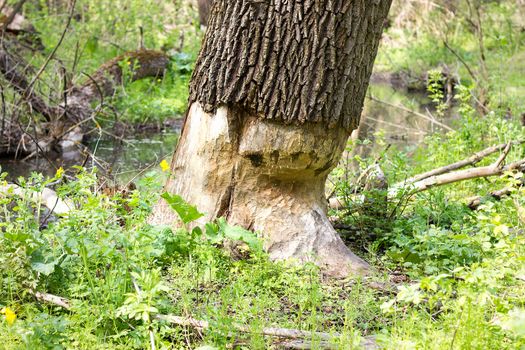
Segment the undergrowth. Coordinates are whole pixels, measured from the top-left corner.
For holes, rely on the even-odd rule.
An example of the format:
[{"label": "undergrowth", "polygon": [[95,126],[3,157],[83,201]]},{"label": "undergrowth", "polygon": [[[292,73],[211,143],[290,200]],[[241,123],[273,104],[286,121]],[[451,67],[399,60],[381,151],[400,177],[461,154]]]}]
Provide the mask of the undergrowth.
[{"label": "undergrowth", "polygon": [[[388,205],[384,217],[365,217],[358,202],[341,212],[333,213],[339,222],[353,229],[345,238],[375,267],[375,273],[367,277],[337,281],[324,278],[315,265],[298,266],[269,260],[257,235],[219,220],[200,227],[191,226],[200,213],[174,194],[162,194],[162,172],[151,172],[140,179],[136,190],[111,192],[100,187],[100,174],[79,168],[48,178],[35,174],[17,182],[31,194],[52,186],[73,209],[66,215],[56,217],[32,197],[0,193],[0,345],[6,349],[150,349],[152,341],[158,349],[213,348],[266,349],[278,346],[260,334],[261,327],[286,327],[334,334],[333,347],[343,349],[357,348],[370,335],[384,349],[525,349],[525,201],[521,172],[488,179],[477,179],[436,188],[407,198],[402,195]],[[436,27],[444,25],[442,14],[437,14],[416,32],[391,27],[379,58],[379,67],[397,71],[410,68],[416,76],[438,68],[443,61],[458,76],[456,108],[460,117],[450,133],[430,135],[418,149],[383,148],[380,155],[351,159],[362,170],[377,160],[391,185],[414,175],[464,158],[490,145],[524,139],[524,128],[507,114],[510,105],[516,117],[523,109],[518,97],[523,88],[519,73],[523,70],[520,50],[524,36],[513,20],[514,3],[487,2],[485,16],[491,109],[483,118],[470,99],[479,87],[450,50],[435,42]],[[78,1],[83,14],[74,24],[58,54],[70,69],[78,41],[80,58],[75,78],[123,52],[137,48],[139,26],[143,26],[145,47],[166,50],[173,60],[162,80],[125,81],[112,100],[122,120],[136,123],[159,122],[183,112],[187,101],[187,86],[202,32],[190,21],[197,16],[178,3],[147,2],[148,12],[140,1]],[[57,42],[63,22],[62,15],[43,4],[28,10],[28,16],[40,32],[48,51]],[[462,16],[446,38],[472,68],[478,70],[479,54],[475,36]],[[180,228],[150,225],[147,220],[161,194],[169,202],[185,224]],[[158,320],[158,314],[169,314],[209,321],[210,328],[203,331]],[[357,180],[340,169],[335,172],[337,194],[352,199]],[[35,297],[36,292],[48,293],[66,298],[71,302],[70,311]],[[512,194],[496,202],[488,193],[506,186],[514,188]],[[475,212],[466,206],[468,196],[482,195],[482,204]],[[506,160],[523,159],[525,152],[523,145],[514,147]],[[240,333],[234,325],[247,326],[252,332]],[[483,161],[480,165],[491,164],[498,154]],[[118,9],[127,8],[127,16],[119,16]],[[34,57],[36,67],[46,57]],[[320,339],[309,339],[315,349]],[[446,96],[435,95],[437,103]]]},{"label": "undergrowth", "polygon": [[[277,347],[273,341],[260,335],[258,329],[271,326],[333,333],[333,347],[344,349],[358,347],[365,337],[372,336],[384,349],[517,349],[525,347],[525,214],[520,173],[509,173],[497,178],[473,180],[430,190],[389,204],[387,217],[365,220],[358,209],[339,218],[348,225],[362,230],[358,237],[361,254],[374,264],[376,273],[365,278],[337,281],[326,279],[314,265],[298,266],[270,261],[262,249],[262,242],[251,232],[229,225],[221,219],[201,227],[190,225],[202,215],[178,196],[166,193],[162,195],[182,219],[182,228],[149,225],[146,221],[162,191],[159,172],[150,173],[141,179],[136,190],[113,193],[99,189],[97,173],[78,168],[72,173],[58,172],[54,178],[46,179],[36,174],[18,183],[29,191],[40,191],[45,186],[54,186],[61,197],[69,201],[72,211],[61,217],[52,216],[34,197],[9,194],[1,196],[0,251],[0,307],[5,311],[0,326],[0,340],[7,349],[114,348],[149,348],[152,340],[159,349],[211,346],[215,348],[263,349]],[[475,118],[475,111],[463,103],[462,118],[451,133],[430,136],[410,159],[392,148],[384,152],[380,161],[390,184],[413,174],[463,158],[485,145],[520,139],[524,130],[516,123],[505,121],[497,110],[483,118]],[[465,199],[471,195],[484,194],[502,186],[514,186],[514,193],[498,201],[486,197],[477,211],[467,208]],[[155,317],[159,314],[169,314],[209,321],[210,329],[200,331],[167,323]],[[35,298],[36,291],[65,297],[72,302],[70,311]],[[523,156],[523,146],[517,145],[507,158],[512,161]],[[340,178],[338,192],[350,189],[353,180],[346,182]],[[239,332],[234,325],[249,326],[250,333]],[[361,166],[365,167],[374,160],[363,159]],[[314,349],[319,340],[311,339]]]}]

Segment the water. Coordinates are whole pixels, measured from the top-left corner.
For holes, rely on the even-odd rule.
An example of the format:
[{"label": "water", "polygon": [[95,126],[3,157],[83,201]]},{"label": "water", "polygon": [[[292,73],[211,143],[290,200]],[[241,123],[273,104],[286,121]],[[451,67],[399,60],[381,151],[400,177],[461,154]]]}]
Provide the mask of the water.
[{"label": "water", "polygon": [[[138,176],[150,167],[156,167],[162,159],[170,159],[179,137],[179,130],[175,127],[166,132],[144,133],[126,137],[122,140],[109,139],[91,140],[84,152],[72,152],[68,154],[56,155],[50,155],[46,159],[41,157],[23,161],[19,160],[0,159],[1,170],[9,173],[8,180],[12,181],[21,176],[27,176],[34,172],[40,172],[48,176],[53,176],[57,168],[62,166],[66,169],[74,165],[83,165],[87,167],[96,166],[108,177],[124,183]],[[431,122],[428,112],[432,110],[431,102],[424,94],[410,92],[405,89],[393,86],[387,83],[373,83],[369,90],[369,96],[373,96],[374,100],[367,98],[360,127],[355,135],[361,140],[365,139],[374,140],[380,132],[386,142],[399,146],[413,147],[422,141],[424,137],[430,133],[442,130],[436,123]],[[372,142],[372,146],[362,146],[356,151],[361,157],[365,157],[375,150]],[[410,109],[422,114],[427,118],[410,113],[405,109]],[[448,118],[444,123],[451,123]],[[400,108],[393,106],[405,106]]]},{"label": "water", "polygon": [[59,155],[48,155],[47,159],[42,157],[29,159],[24,161],[18,160],[0,159],[0,166],[3,171],[8,172],[8,180],[12,181],[21,176],[27,176],[34,172],[40,172],[47,176],[53,176],[59,167],[66,169],[76,165],[82,165],[88,168],[96,166],[104,176],[122,183],[126,183],[150,168],[158,167],[161,160],[170,157],[174,150],[179,138],[179,130],[175,129],[167,132],[149,133],[143,133],[130,137],[126,137],[121,140],[109,139],[91,140],[87,145],[87,149],[79,152],[71,152]]}]

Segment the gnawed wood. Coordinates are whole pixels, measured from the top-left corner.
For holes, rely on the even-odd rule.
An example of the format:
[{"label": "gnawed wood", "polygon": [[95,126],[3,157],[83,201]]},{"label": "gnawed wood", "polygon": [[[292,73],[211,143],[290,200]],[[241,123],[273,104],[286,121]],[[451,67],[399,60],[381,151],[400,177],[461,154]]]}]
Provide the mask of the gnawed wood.
[{"label": "gnawed wood", "polygon": [[[369,265],[349,250],[327,219],[324,188],[327,175],[339,160],[349,135],[359,122],[366,91],[391,0],[364,1],[253,1],[249,0],[217,1],[213,5],[206,35],[191,81],[188,115],[172,164],[174,176],[167,185],[167,191],[179,194],[207,214],[203,219],[207,221],[222,215],[231,222],[262,233],[265,247],[272,259],[287,259],[318,264],[328,275],[339,277],[368,273]],[[166,203],[160,202],[151,221],[168,224],[177,222]]]},{"label": "gnawed wood", "polygon": [[[264,244],[272,259],[292,259],[303,263],[312,261],[322,267],[325,273],[335,277],[339,277],[368,272],[369,265],[349,250],[333,228],[326,215],[326,203],[324,197],[324,185],[329,172],[336,166],[345,147],[348,135],[343,128],[326,128],[323,124],[309,123],[302,125],[282,125],[272,121],[259,119],[227,107],[220,107],[215,114],[207,114],[197,102],[191,106],[172,164],[172,170],[175,176],[167,186],[167,191],[178,194],[206,214],[198,223],[202,224],[222,215],[230,222],[262,233]],[[165,202],[161,201],[150,219],[152,223],[177,223],[177,218]]]}]

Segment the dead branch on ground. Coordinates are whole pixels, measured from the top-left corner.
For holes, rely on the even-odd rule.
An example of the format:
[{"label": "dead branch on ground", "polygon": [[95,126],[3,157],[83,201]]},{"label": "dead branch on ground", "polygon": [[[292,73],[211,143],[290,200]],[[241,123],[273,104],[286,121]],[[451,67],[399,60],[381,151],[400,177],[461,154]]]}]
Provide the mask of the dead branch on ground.
[{"label": "dead branch on ground", "polygon": [[[524,139],[490,147],[476,153],[469,157],[460,161],[419,174],[391,186],[387,189],[387,200],[392,200],[402,194],[405,198],[432,188],[457,182],[469,180],[477,178],[485,178],[495,176],[500,176],[507,172],[525,171],[525,159],[519,160],[506,165],[504,163],[513,145],[519,145],[525,143]],[[500,156],[491,165],[462,169],[474,165],[501,150]],[[345,202],[338,198],[329,198],[330,207],[334,209],[341,209],[345,207]],[[507,188],[502,190],[493,192],[492,197],[499,199],[504,196],[510,194],[512,189]],[[478,207],[483,197],[476,197],[469,200],[469,206],[473,208]],[[372,185],[372,189],[385,190],[385,186],[382,182],[380,187]],[[366,202],[366,196],[361,193],[360,200]]]},{"label": "dead branch on ground", "polygon": [[[278,343],[288,349],[312,349],[314,344],[312,344],[314,339],[320,342],[315,344],[315,348],[322,349],[334,349],[339,348],[329,343],[331,341],[341,336],[341,334],[336,332],[332,333],[306,331],[295,329],[272,327],[265,327],[259,330],[255,330],[246,326],[233,323],[232,327],[238,332],[248,334],[257,332],[261,335],[278,338]],[[197,330],[205,330],[210,328],[209,322],[189,317],[184,317],[173,315],[156,314],[154,318],[177,326],[190,327]],[[58,306],[71,311],[72,302],[68,299],[47,293],[32,291],[31,292],[37,300]],[[360,345],[360,349],[379,349],[373,337],[365,337]]]}]

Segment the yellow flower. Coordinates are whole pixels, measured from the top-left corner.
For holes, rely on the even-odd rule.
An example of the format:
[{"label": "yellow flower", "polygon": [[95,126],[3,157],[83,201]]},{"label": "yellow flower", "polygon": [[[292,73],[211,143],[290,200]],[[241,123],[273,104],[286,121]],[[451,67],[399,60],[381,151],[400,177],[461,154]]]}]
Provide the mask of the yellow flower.
[{"label": "yellow flower", "polygon": [[5,307],[0,310],[0,313],[5,315],[6,322],[10,325],[12,325],[15,321],[17,317],[15,312],[9,308],[7,307]]},{"label": "yellow flower", "polygon": [[57,178],[63,177],[62,176],[64,172],[64,171],[63,167],[59,167],[61,168],[57,169],[55,176]]},{"label": "yellow flower", "polygon": [[167,161],[166,160],[162,160],[160,163],[161,170],[165,172],[170,170],[170,167]]}]

